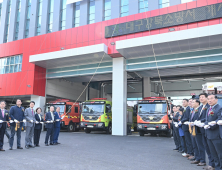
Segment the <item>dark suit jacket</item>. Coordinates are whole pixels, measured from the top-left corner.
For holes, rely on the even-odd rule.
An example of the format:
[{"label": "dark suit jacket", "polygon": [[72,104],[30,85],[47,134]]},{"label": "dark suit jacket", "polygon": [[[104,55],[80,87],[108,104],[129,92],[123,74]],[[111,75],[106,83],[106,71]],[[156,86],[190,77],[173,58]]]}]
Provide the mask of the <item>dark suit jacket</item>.
[{"label": "dark suit jacket", "polygon": [[[1,109],[0,108],[0,120],[7,121],[9,121],[9,112],[6,110],[5,109],[4,117],[3,119],[2,114]],[[6,129],[7,125],[6,124],[8,123],[4,122],[2,123],[0,123],[0,128]]]},{"label": "dark suit jacket", "polygon": [[[45,122],[44,121],[41,115],[40,114],[41,118],[41,121],[38,114],[35,114],[35,117],[36,121],[41,122]],[[35,128],[33,129],[42,129],[42,124],[40,123],[39,124],[35,124]]]},{"label": "dark suit jacket", "polygon": [[[178,122],[178,118],[180,115],[178,111],[175,115],[174,117],[173,115],[173,120],[174,122]],[[173,114],[174,116],[174,113]]]},{"label": "dark suit jacket", "polygon": [[[51,121],[52,120],[51,113],[52,112],[47,112],[45,117],[45,121]],[[46,123],[46,128],[53,128],[54,127],[54,123]],[[53,114],[54,115],[55,115],[54,111]],[[55,118],[54,119],[55,121]]]},{"label": "dark suit jacket", "polygon": [[[203,110],[202,109],[203,107],[203,105],[200,106],[200,112],[202,113],[199,113],[198,121],[199,120],[200,120],[202,124],[203,123],[206,121],[207,109],[211,106],[208,104],[206,104]],[[200,130],[202,134],[205,134],[205,131],[204,127],[199,127]],[[202,110],[202,112],[201,111]]]},{"label": "dark suit jacket", "polygon": [[[186,111],[185,109],[181,118],[181,122],[183,123],[187,121],[189,121],[190,117],[190,108],[189,105],[186,109]],[[188,125],[186,125],[182,124],[182,127],[183,131],[189,131]]]},{"label": "dark suit jacket", "polygon": [[[216,122],[221,119],[221,117],[222,107],[218,104],[216,104],[212,109],[212,110],[214,113],[213,117],[212,115],[207,116],[209,115],[208,114],[210,108],[209,107],[206,113],[206,120],[205,124],[208,125],[208,123],[212,121],[216,121]],[[207,128],[205,133],[207,138],[210,139],[220,139],[220,134],[219,125],[215,124],[217,125],[212,126],[211,125],[209,129],[208,130]]]},{"label": "dark suit jacket", "polygon": [[57,128],[61,127],[60,126],[60,121],[56,121],[56,118],[57,119],[61,119],[58,113],[56,111],[55,114],[55,119],[56,123],[55,121],[54,127]]},{"label": "dark suit jacket", "polygon": [[[193,110],[190,115],[190,120],[188,121],[192,122],[196,122],[194,121],[198,120],[200,112],[202,107],[197,108],[199,109],[193,109]],[[200,127],[194,126],[196,133],[199,133],[200,135],[201,132],[199,128]],[[192,118],[192,113],[195,112],[193,116]]]}]

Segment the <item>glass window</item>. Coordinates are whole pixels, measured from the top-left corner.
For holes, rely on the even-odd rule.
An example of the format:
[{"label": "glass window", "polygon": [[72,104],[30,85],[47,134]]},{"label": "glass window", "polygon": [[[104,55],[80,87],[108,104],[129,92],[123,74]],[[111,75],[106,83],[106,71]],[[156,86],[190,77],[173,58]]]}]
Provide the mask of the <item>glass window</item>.
[{"label": "glass window", "polygon": [[61,0],[61,4],[60,15],[60,30],[64,30],[66,25],[65,22],[66,24],[66,1],[68,0]]},{"label": "glass window", "polygon": [[170,0],[159,0],[159,8],[163,8],[168,7],[170,6],[169,1]]},{"label": "glass window", "polygon": [[46,32],[51,33],[52,32],[53,22],[53,18],[54,4],[54,0],[50,0],[49,2],[49,6],[48,21],[48,31]]},{"label": "glass window", "polygon": [[38,0],[38,7],[36,8],[38,8],[37,23],[36,31],[36,35],[40,35],[41,33],[41,23],[42,9],[42,4],[43,6],[42,0]]},{"label": "glass window", "polygon": [[28,0],[27,3],[26,19],[26,21],[25,25],[26,23],[25,30],[25,37],[26,39],[29,35],[29,31],[30,21],[31,7],[31,0]]},{"label": "glass window", "polygon": [[[0,25],[1,25],[1,13],[2,13],[2,3],[0,3]],[[2,71],[0,70],[0,71]],[[0,68],[1,69],[1,68]]]},{"label": "glass window", "polygon": [[13,56],[5,58],[0,58],[0,74],[12,73],[16,72],[20,72],[22,68],[22,55],[15,55],[17,56]]},{"label": "glass window", "polygon": [[78,113],[78,107],[75,107],[75,113]]},{"label": "glass window", "polygon": [[76,2],[74,6],[75,7],[74,18],[74,26],[72,27],[78,27],[80,22],[80,2]]},{"label": "glass window", "polygon": [[148,11],[148,0],[139,0],[139,13],[145,12]]},{"label": "glass window", "polygon": [[95,23],[95,0],[89,0],[89,10],[88,23],[90,24]]},{"label": "glass window", "polygon": [[16,24],[15,29],[14,40],[18,40],[19,26],[20,17],[21,7],[21,0],[18,0],[17,3],[17,11],[16,18],[17,16],[16,21],[16,23],[15,26]]},{"label": "glass window", "polygon": [[104,3],[104,20],[108,20],[111,19],[111,0],[105,0]]},{"label": "glass window", "polygon": [[121,13],[121,17],[128,16],[129,14],[129,0],[121,0],[121,10],[120,8]]},{"label": "glass window", "polygon": [[5,30],[4,41],[2,42],[7,43],[8,41],[8,31],[9,33],[8,29],[9,31],[9,27],[11,12],[11,0],[9,0],[7,5],[7,9],[6,22],[5,28],[6,32]]}]

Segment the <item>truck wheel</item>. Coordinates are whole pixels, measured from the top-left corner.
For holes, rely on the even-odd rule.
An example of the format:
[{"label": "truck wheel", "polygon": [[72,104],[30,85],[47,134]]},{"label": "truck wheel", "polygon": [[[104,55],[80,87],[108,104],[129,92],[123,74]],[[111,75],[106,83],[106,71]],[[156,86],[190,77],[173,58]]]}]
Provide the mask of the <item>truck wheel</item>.
[{"label": "truck wheel", "polygon": [[111,134],[112,132],[112,125],[110,123],[106,132],[107,134]]},{"label": "truck wheel", "polygon": [[142,136],[144,136],[144,131],[139,131],[139,135]]},{"label": "truck wheel", "polygon": [[85,133],[90,133],[91,131],[92,130],[86,129],[85,128]]},{"label": "truck wheel", "polygon": [[75,124],[71,122],[70,122],[68,126],[68,132],[71,132],[75,131]]}]

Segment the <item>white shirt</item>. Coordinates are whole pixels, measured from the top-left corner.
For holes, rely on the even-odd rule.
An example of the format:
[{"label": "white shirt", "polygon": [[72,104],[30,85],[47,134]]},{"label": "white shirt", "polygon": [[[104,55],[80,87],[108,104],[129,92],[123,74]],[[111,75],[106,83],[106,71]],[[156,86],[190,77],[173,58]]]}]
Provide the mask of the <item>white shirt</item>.
[{"label": "white shirt", "polygon": [[51,116],[53,121],[54,121],[54,117],[53,112],[51,112]]}]

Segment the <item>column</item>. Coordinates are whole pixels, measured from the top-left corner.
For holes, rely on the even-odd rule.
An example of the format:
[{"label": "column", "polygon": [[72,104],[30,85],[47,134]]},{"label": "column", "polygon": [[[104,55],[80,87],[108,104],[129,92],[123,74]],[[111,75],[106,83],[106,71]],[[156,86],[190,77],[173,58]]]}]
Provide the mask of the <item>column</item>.
[{"label": "column", "polygon": [[139,13],[139,0],[132,0],[134,1],[130,1],[129,6],[129,15],[131,15]]},{"label": "column", "polygon": [[88,7],[89,5],[88,0],[84,0],[80,2],[80,26],[87,25],[88,23]]},{"label": "column", "polygon": [[159,9],[159,0],[148,0],[148,4],[149,8],[148,9],[149,11],[157,9]]},{"label": "column", "polygon": [[142,93],[143,98],[146,97],[151,97],[151,87],[150,78],[149,77],[145,77],[143,78],[142,87],[143,85],[142,89],[143,95]]},{"label": "column", "polygon": [[71,3],[73,4],[68,4],[66,7],[66,29],[69,29],[73,27],[74,23],[73,24],[74,18],[74,7],[75,3]]},{"label": "column", "polygon": [[104,11],[103,13],[104,9],[104,0],[95,0],[95,21],[96,23],[99,22],[103,21]]},{"label": "column", "polygon": [[111,0],[111,19],[119,18],[120,14],[120,0]]},{"label": "column", "polygon": [[1,16],[0,31],[0,43],[1,45],[4,41],[5,29],[6,24],[7,20],[6,22],[6,16],[8,12],[7,9],[8,1],[6,0],[7,1],[3,1],[2,4],[2,12]]},{"label": "column", "polygon": [[19,33],[18,38],[19,40],[24,38],[25,28],[26,14],[27,4],[27,0],[21,0],[21,10],[20,14],[19,29]]},{"label": "column", "polygon": [[38,10],[37,6],[38,4],[38,0],[32,0],[31,7],[31,13],[30,20],[29,33],[29,37],[31,37],[35,36],[36,32],[37,20],[37,14]]},{"label": "column", "polygon": [[60,27],[60,19],[61,13],[60,15],[61,11],[60,13],[61,7],[61,1],[59,0],[55,0],[54,3],[53,19],[53,25],[52,32],[54,32],[59,31]]},{"label": "column", "polygon": [[46,98],[42,96],[32,95],[31,96],[31,101],[34,101],[35,103],[35,105],[34,110],[39,107],[42,109],[42,114],[44,114],[45,106]]},{"label": "column", "polygon": [[89,100],[90,88],[89,86],[88,86],[85,91],[86,99],[87,102]]},{"label": "column", "polygon": [[15,27],[15,23],[17,19],[17,13],[16,15],[17,11],[17,0],[13,1],[11,1],[11,12],[10,16],[9,31],[8,42],[10,42],[14,40]]},{"label": "column", "polygon": [[112,85],[112,135],[116,135],[121,136],[127,135],[127,130],[126,128],[127,124],[126,120],[127,102],[127,75],[125,67],[125,60],[122,56],[121,58],[113,58],[113,66]]},{"label": "column", "polygon": [[170,6],[181,4],[181,0],[170,0]]},{"label": "column", "polygon": [[41,35],[44,34],[46,34],[48,31],[48,17],[49,13],[48,15],[49,11],[49,5],[50,1],[45,1],[43,0],[42,3],[42,10],[41,25]]}]

